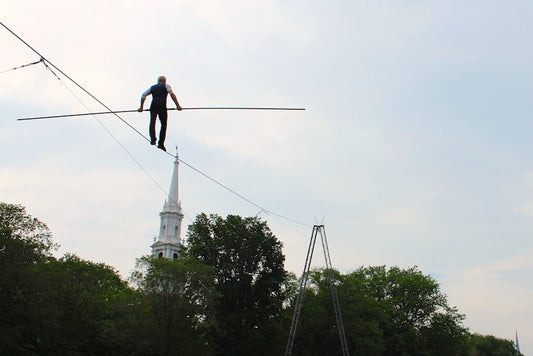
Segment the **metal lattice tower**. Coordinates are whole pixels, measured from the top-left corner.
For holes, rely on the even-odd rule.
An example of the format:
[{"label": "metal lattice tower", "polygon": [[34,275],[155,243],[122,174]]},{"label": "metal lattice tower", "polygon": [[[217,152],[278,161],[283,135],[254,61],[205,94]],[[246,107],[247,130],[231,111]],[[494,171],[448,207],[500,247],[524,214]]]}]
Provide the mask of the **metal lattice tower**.
[{"label": "metal lattice tower", "polygon": [[285,352],[285,356],[291,356],[297,327],[309,275],[311,262],[316,241],[317,235],[320,234],[326,265],[335,314],[341,345],[343,356],[349,356],[349,352],[346,339],[335,282],[325,231],[324,225],[314,225],[308,249],[304,268],[300,282],[299,289],[295,305],[294,313],[288,340]]}]

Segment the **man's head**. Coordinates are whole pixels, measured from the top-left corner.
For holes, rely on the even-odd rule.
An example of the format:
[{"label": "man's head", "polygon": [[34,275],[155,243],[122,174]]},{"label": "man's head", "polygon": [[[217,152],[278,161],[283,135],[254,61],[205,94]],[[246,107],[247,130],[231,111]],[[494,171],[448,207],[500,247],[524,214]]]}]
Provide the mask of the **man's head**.
[{"label": "man's head", "polygon": [[164,76],[159,76],[158,79],[158,83],[166,83],[166,77]]}]

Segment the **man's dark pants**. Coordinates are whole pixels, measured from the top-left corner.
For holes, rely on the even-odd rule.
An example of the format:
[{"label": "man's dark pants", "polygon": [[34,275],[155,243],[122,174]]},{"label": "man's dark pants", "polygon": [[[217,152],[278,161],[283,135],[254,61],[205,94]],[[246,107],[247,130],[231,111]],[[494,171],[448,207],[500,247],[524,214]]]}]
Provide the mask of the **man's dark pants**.
[{"label": "man's dark pants", "polygon": [[150,119],[149,132],[152,144],[155,144],[156,140],[155,132],[156,118],[158,115],[161,125],[159,137],[159,141],[158,146],[164,146],[164,142],[166,137],[167,121],[168,116],[166,108],[160,108],[156,107],[154,108],[150,108]]}]

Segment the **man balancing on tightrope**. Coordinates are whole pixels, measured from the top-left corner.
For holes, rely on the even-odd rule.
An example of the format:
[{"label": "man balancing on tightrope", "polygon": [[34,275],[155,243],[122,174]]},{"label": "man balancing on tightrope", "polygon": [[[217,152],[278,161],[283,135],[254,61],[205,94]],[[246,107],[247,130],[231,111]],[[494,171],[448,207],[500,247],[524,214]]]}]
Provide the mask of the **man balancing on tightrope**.
[{"label": "man balancing on tightrope", "polygon": [[182,110],[175,94],[174,94],[170,85],[166,84],[166,77],[161,75],[158,79],[158,83],[150,87],[149,89],[142,93],[140,105],[138,112],[142,112],[145,100],[148,95],[152,94],[152,102],[150,108],[150,117],[149,132],[151,141],[151,145],[155,145],[156,141],[155,129],[156,119],[158,115],[161,123],[161,127],[159,137],[158,147],[164,151],[166,151],[164,144],[166,133],[168,113],[167,112],[167,96],[169,93],[178,110]]}]

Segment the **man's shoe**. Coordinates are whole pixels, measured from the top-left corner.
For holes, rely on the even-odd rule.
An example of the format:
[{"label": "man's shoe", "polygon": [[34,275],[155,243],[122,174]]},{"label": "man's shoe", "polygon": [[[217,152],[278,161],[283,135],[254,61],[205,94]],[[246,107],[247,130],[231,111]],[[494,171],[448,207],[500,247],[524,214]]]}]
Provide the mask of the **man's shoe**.
[{"label": "man's shoe", "polygon": [[160,144],[159,146],[158,144],[158,148],[166,152],[166,150],[165,146]]},{"label": "man's shoe", "polygon": [[156,143],[156,139],[151,139],[151,145],[155,145]]}]

